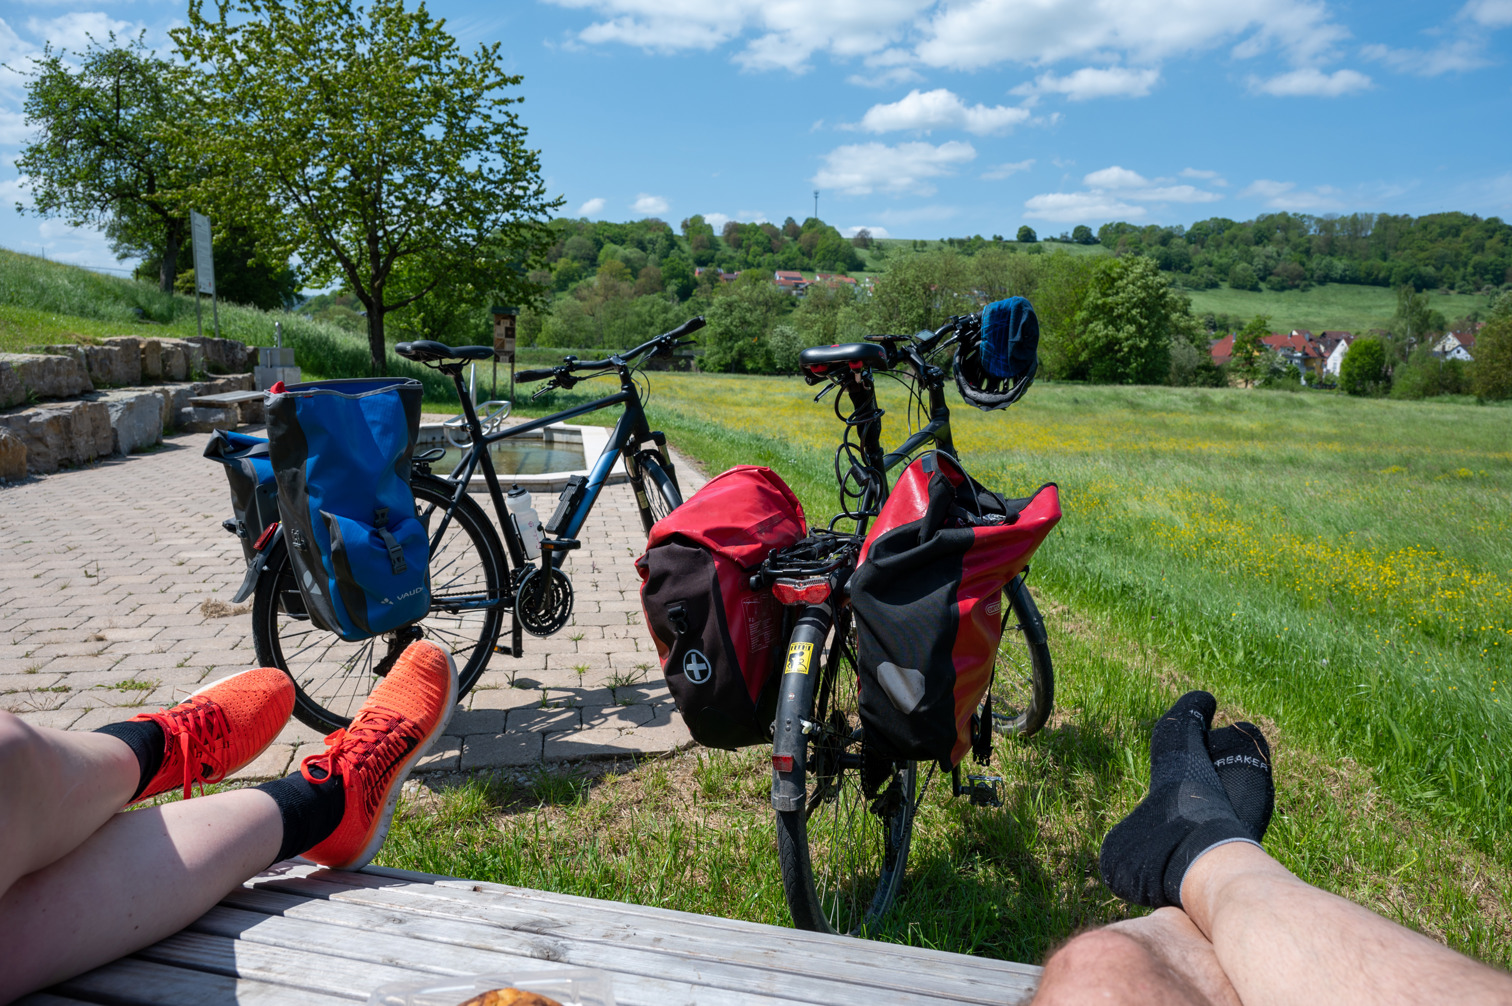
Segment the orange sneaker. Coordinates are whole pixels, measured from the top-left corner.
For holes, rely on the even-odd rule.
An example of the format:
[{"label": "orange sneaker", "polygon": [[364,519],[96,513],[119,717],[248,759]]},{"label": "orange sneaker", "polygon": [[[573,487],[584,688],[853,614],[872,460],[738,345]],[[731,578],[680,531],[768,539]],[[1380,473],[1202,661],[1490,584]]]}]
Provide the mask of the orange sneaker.
[{"label": "orange sneaker", "polygon": [[192,785],[219,782],[257,757],[271,743],[289,720],[295,700],[295,687],[287,674],[276,668],[254,668],[213,682],[174,707],[132,717],[132,721],[156,721],[166,737],[165,753],[159,770],[133,804],[183,785],[184,798],[190,797]]},{"label": "orange sneaker", "polygon": [[417,640],[404,651],[386,677],[374,689],[348,727],[326,737],[327,752],[305,758],[300,771],[311,783],[319,784],[337,775],[342,779],[345,799],[343,818],[334,832],[324,841],[302,855],[306,859],[327,867],[357,869],[373,859],[386,837],[402,783],[414,765],[446,727],[457,701],[459,679],[451,655],[431,643]]}]

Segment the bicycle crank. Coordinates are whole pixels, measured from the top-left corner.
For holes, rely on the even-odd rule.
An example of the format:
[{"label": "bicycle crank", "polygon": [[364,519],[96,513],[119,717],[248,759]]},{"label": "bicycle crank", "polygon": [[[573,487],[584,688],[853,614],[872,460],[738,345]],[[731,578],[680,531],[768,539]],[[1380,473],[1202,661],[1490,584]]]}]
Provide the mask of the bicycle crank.
[{"label": "bicycle crank", "polygon": [[524,630],[538,637],[548,637],[563,628],[570,619],[573,607],[573,589],[569,578],[558,568],[552,567],[545,571],[534,567],[527,570],[518,587],[515,598],[516,616]]}]

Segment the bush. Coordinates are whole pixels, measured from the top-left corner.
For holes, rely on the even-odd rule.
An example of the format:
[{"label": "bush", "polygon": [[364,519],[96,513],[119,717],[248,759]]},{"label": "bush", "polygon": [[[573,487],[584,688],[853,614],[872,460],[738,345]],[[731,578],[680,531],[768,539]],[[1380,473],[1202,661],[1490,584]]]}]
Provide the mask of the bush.
[{"label": "bush", "polygon": [[1230,270],[1228,279],[1230,287],[1236,290],[1257,291],[1261,288],[1254,269],[1246,263],[1241,262],[1235,264]]},{"label": "bush", "polygon": [[1481,400],[1504,400],[1512,398],[1512,292],[1502,296],[1494,307],[1487,323],[1478,335],[1474,349],[1474,374],[1470,390]]},{"label": "bush", "polygon": [[1346,352],[1340,366],[1339,382],[1341,389],[1352,395],[1368,396],[1384,394],[1389,389],[1390,381],[1385,371],[1386,359],[1385,346],[1379,338],[1367,336],[1356,339]]}]

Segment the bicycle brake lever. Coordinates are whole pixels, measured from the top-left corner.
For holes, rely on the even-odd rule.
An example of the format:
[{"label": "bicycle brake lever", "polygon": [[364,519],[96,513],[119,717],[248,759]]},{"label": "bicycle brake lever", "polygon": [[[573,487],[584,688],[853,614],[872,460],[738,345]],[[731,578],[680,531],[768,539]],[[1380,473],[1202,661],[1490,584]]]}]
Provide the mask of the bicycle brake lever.
[{"label": "bicycle brake lever", "polygon": [[557,382],[553,381],[549,381],[534,392],[531,397],[531,400],[534,401],[555,388]]}]

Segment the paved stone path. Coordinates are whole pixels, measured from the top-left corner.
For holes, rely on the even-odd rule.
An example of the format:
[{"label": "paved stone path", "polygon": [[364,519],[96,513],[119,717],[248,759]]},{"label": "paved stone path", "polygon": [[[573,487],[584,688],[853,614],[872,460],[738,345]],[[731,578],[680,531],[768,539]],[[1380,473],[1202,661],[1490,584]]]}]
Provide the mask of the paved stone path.
[{"label": "paved stone path", "polygon": [[[39,725],[86,730],[181,700],[198,686],[254,664],[249,613],[211,618],[201,608],[208,600],[229,603],[245,571],[239,543],[219,526],[230,513],[228,488],[220,466],[201,458],[205,434],[167,436],[161,449],[0,487],[0,705]],[[420,768],[463,770],[668,751],[691,742],[663,682],[642,617],[633,562],[645,542],[629,486],[606,486],[566,568],[577,591],[572,624],[548,640],[526,636],[523,658],[495,655],[477,687],[464,698],[446,733]],[[320,734],[293,720],[276,742],[239,777],[279,777],[322,746]],[[685,494],[703,482],[689,463],[678,463]],[[552,503],[542,497],[536,508],[549,513]]]}]

